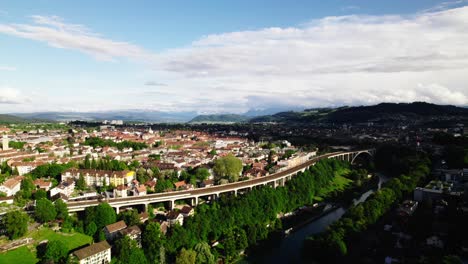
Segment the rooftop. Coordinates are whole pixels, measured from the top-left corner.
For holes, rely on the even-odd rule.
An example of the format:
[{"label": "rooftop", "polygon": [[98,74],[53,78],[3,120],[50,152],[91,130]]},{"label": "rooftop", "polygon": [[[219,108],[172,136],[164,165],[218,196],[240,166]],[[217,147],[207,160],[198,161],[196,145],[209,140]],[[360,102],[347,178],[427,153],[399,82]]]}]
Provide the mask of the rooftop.
[{"label": "rooftop", "polygon": [[93,244],[84,248],[74,251],[73,254],[80,260],[81,260],[94,255],[98,253],[111,248],[107,241],[101,241],[103,242],[95,243]]}]

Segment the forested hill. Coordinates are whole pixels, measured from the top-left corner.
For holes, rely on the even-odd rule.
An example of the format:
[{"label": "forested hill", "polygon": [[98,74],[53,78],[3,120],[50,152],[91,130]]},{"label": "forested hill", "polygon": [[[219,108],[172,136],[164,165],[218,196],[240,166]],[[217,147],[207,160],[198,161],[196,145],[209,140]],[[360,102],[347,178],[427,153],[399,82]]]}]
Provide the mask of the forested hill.
[{"label": "forested hill", "polygon": [[439,105],[421,102],[415,102],[413,103],[383,103],[371,106],[343,107],[334,109],[330,108],[305,110],[301,112],[283,112],[272,115],[259,117],[251,119],[251,122],[276,122],[280,123],[293,122],[319,122],[342,123],[347,123],[391,121],[398,121],[446,119],[468,120],[468,109],[449,105]]},{"label": "forested hill", "polygon": [[215,114],[211,115],[199,115],[192,119],[189,123],[230,123],[247,122],[250,118],[246,116],[242,115],[232,114]]},{"label": "forested hill", "polygon": [[0,124],[20,123],[24,123],[31,122],[31,120],[26,119],[19,117],[11,115],[4,114],[0,114]]}]

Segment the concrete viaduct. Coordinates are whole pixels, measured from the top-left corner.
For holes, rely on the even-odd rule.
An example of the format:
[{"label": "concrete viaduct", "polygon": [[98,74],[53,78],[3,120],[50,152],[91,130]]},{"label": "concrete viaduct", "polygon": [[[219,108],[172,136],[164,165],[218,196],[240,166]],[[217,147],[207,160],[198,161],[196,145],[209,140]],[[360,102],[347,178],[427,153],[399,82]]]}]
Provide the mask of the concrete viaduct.
[{"label": "concrete viaduct", "polygon": [[144,206],[146,211],[148,205],[153,203],[170,202],[170,208],[174,207],[175,201],[189,199],[192,201],[192,205],[197,205],[200,197],[211,197],[211,199],[217,199],[220,194],[227,193],[236,195],[240,192],[251,190],[255,187],[269,185],[273,187],[282,186],[289,180],[299,172],[303,172],[318,161],[327,158],[332,158],[347,161],[353,163],[357,156],[363,154],[374,155],[374,149],[368,149],[366,150],[344,152],[338,152],[330,153],[315,157],[302,164],[271,175],[244,181],[209,187],[193,189],[194,190],[175,191],[162,193],[150,194],[142,196],[135,196],[123,198],[109,198],[101,200],[83,201],[72,201],[67,203],[69,212],[83,211],[86,207],[96,206],[100,203],[105,201],[115,208],[118,214],[121,207],[126,207],[139,205]]}]

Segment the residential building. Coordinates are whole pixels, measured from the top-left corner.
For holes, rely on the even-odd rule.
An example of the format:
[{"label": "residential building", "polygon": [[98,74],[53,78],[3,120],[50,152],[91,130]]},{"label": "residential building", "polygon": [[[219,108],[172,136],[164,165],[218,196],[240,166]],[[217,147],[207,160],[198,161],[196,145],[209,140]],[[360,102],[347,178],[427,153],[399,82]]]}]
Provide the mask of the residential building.
[{"label": "residential building", "polygon": [[16,179],[12,178],[7,180],[1,185],[0,186],[0,191],[5,193],[7,197],[12,196],[14,196],[20,189],[21,183],[22,182]]},{"label": "residential building", "polygon": [[99,186],[108,185],[119,186],[117,185],[127,184],[131,183],[133,179],[135,179],[136,175],[134,171],[110,171],[104,170],[82,169],[69,169],[62,174],[62,180],[72,178],[76,180],[83,176],[84,180],[88,186]]},{"label": "residential building", "polygon": [[120,236],[127,236],[131,239],[137,242],[138,247],[141,247],[141,236],[142,232],[140,228],[139,227],[135,225],[135,226],[128,227],[119,231]]},{"label": "residential building", "polygon": [[51,188],[53,182],[41,179],[37,179],[35,180],[34,181],[34,185],[39,189],[41,189],[47,191]]},{"label": "residential building", "polygon": [[185,206],[180,210],[180,214],[181,213],[183,217],[188,217],[193,215],[194,213],[194,209],[190,206]]},{"label": "residential building", "polygon": [[116,239],[119,232],[120,231],[126,228],[127,228],[127,226],[123,220],[122,220],[115,223],[108,225],[105,228],[104,226],[104,231],[106,238],[108,241],[112,241]]},{"label": "residential building", "polygon": [[52,197],[59,193],[64,195],[68,197],[73,193],[75,186],[75,182],[73,179],[69,179],[67,180],[62,182],[57,186],[54,188],[50,189],[50,196]]},{"label": "residential building", "polygon": [[147,191],[145,185],[140,184],[140,185],[134,187],[133,192],[134,192],[134,196],[142,196],[147,194]]},{"label": "residential building", "polygon": [[73,254],[78,260],[80,264],[96,264],[111,263],[111,247],[106,240],[101,242],[96,243],[78,250],[74,251]]},{"label": "residential building", "polygon": [[183,221],[184,217],[183,216],[180,212],[176,211],[170,211],[166,216],[167,220],[169,224],[169,226],[172,226],[178,223],[178,224],[183,225]]},{"label": "residential building", "polygon": [[123,197],[123,198],[127,197],[127,186],[125,185],[120,185],[115,188],[114,189],[114,197]]}]

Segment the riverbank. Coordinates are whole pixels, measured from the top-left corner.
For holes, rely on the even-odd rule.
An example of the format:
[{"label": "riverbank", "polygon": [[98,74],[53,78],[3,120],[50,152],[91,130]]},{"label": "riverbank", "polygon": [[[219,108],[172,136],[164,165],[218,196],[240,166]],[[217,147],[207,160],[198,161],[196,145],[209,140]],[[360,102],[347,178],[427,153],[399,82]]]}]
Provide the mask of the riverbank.
[{"label": "riverbank", "polygon": [[[322,232],[332,223],[341,218],[349,206],[365,201],[386,179],[377,176],[359,187],[352,188],[345,191],[335,197],[328,198],[334,201],[340,201],[340,203],[325,203],[321,204],[322,208],[327,205],[334,207],[323,211],[309,214],[296,214],[289,221],[290,225],[283,224],[283,232],[274,232],[265,240],[261,242],[261,244],[251,248],[247,253],[246,259],[238,263],[301,263],[301,251],[303,242],[308,236]],[[284,230],[292,228],[291,232],[285,237]],[[308,210],[307,207],[303,207],[301,211]]]}]

